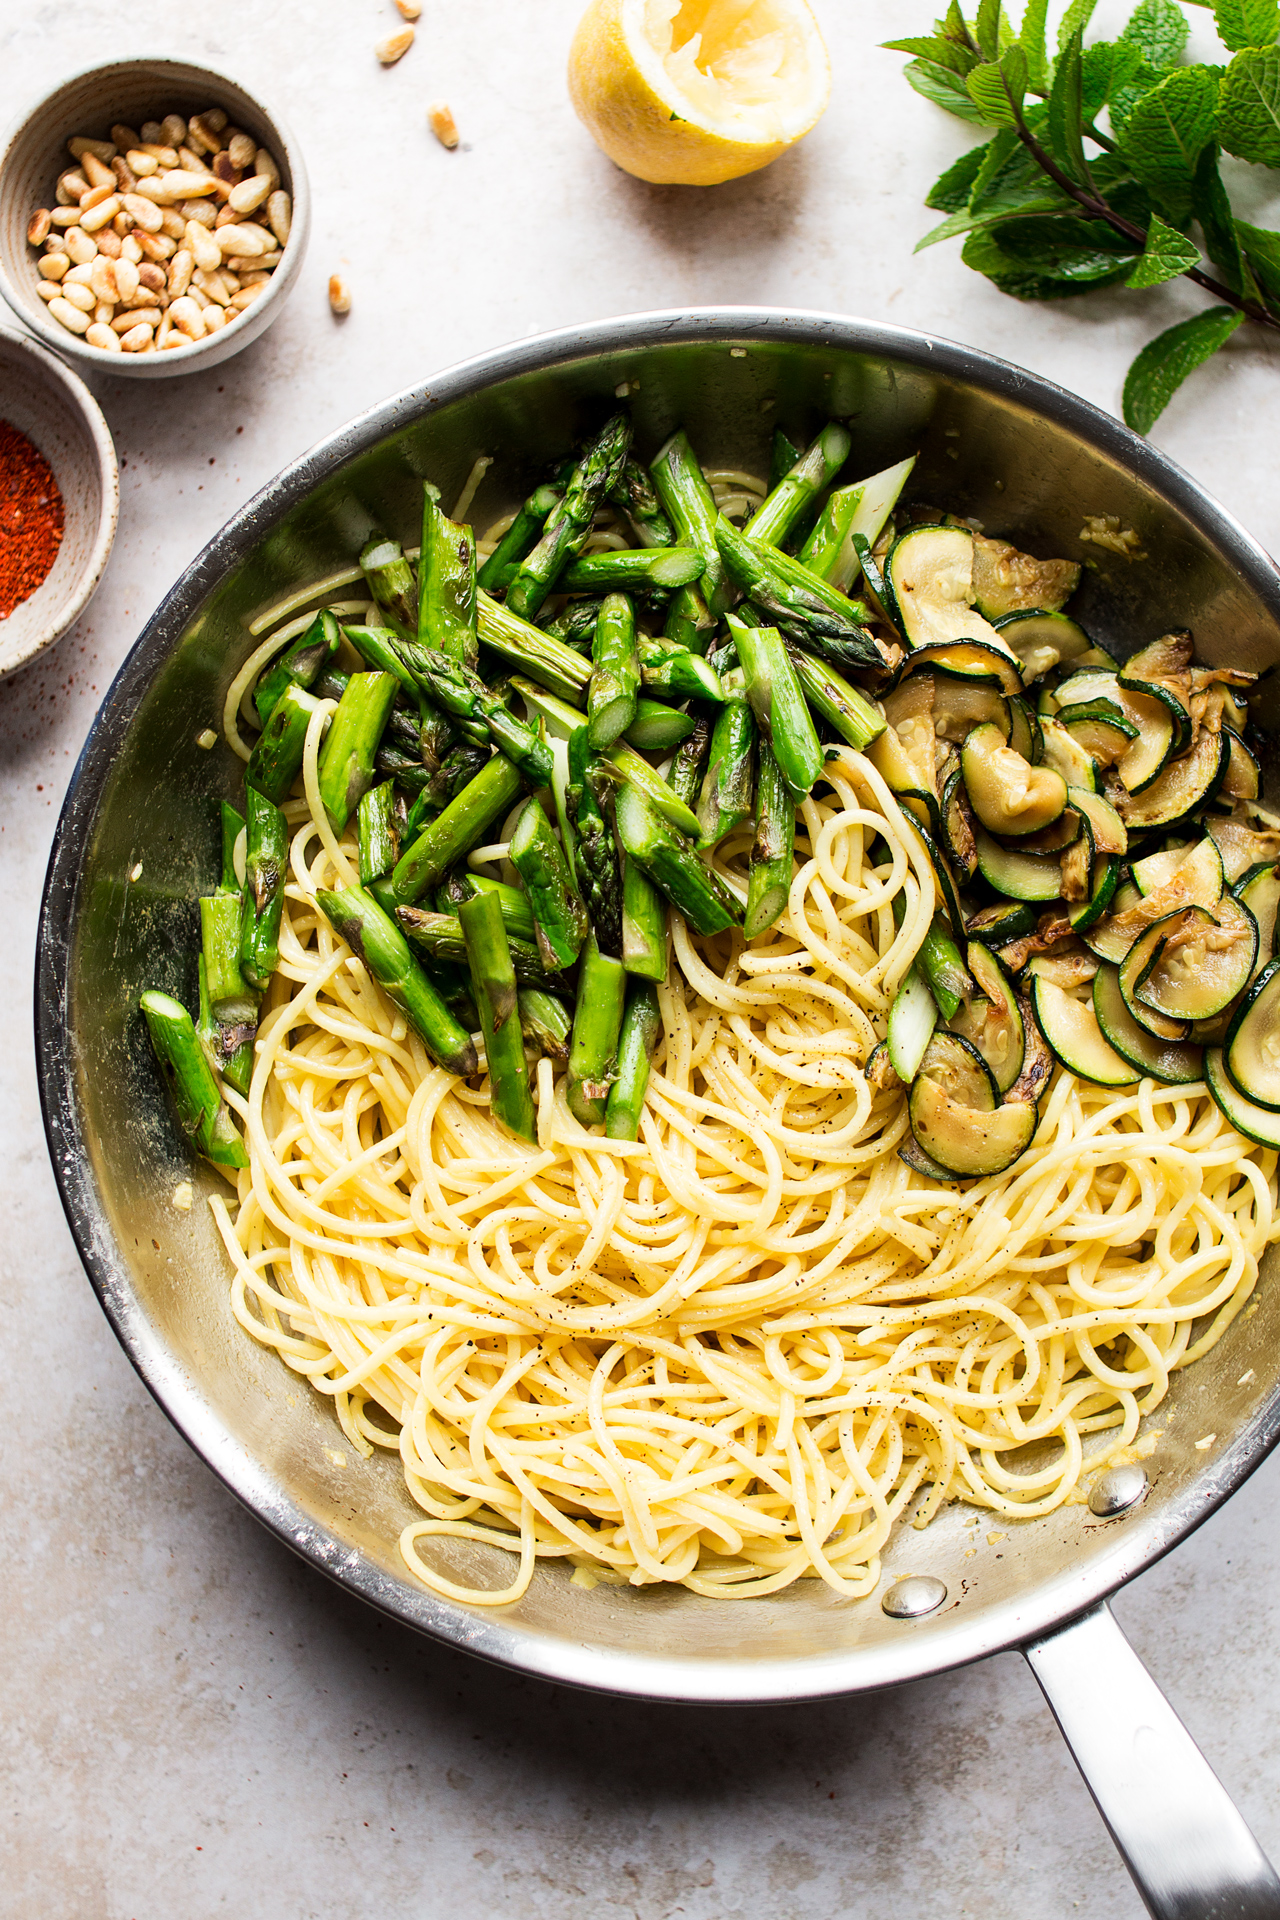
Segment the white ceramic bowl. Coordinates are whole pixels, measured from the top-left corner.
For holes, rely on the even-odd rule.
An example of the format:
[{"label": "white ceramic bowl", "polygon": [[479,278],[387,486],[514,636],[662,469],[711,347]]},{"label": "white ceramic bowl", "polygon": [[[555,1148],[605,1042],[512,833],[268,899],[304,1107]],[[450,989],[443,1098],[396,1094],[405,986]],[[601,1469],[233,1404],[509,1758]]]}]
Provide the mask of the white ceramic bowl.
[{"label": "white ceramic bowl", "polygon": [[26,436],[49,463],[64,503],[64,533],[54,564],[37,590],[0,623],[0,677],[14,671],[61,637],[85,610],[105,570],[117,524],[119,494],[116,452],[104,417],[84,383],[56,357],[31,340],[0,327],[0,417]]},{"label": "white ceramic bowl", "polygon": [[[281,310],[301,266],[309,234],[310,206],[307,178],[297,145],[282,121],[234,81],[217,71],[178,60],[133,57],[88,69],[63,82],[22,116],[10,133],[0,159],[0,292],[23,321],[48,345],[95,371],[140,378],[164,378],[220,364],[262,334]],[[141,354],[111,354],[92,346],[51,318],[38,294],[37,253],[26,240],[27,223],[37,207],[54,207],[56,178],[73,163],[65,142],[77,135],[106,138],[113,122],[134,126],[174,110],[186,116],[217,106],[272,154],[294,205],[289,241],[265,291],[244,314],[211,336],[175,350]]]}]

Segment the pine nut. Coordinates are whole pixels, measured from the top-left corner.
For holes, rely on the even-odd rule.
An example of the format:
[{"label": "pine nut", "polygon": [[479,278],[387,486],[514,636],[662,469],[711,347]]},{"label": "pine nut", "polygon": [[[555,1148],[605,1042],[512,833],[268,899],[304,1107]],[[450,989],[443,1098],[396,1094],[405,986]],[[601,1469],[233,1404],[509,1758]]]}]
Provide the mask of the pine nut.
[{"label": "pine nut", "polygon": [[420,18],[421,7],[416,0],[396,0],[397,9],[406,21],[416,21]]},{"label": "pine nut", "polygon": [[81,209],[81,230],[86,234],[94,232],[110,223],[121,209],[121,202],[118,195],[112,194],[87,212]]},{"label": "pine nut", "polygon": [[241,171],[245,169],[252,163],[256,150],[256,143],[253,137],[242,131],[238,131],[230,137],[226,151],[232,166]]},{"label": "pine nut", "polygon": [[130,148],[138,148],[141,144],[141,134],[130,127],[121,123],[112,126],[110,133],[111,141],[119,153],[127,153]]},{"label": "pine nut", "polygon": [[49,313],[69,330],[79,335],[86,333],[90,322],[88,315],[64,297],[57,296],[49,302]]},{"label": "pine nut", "polygon": [[37,271],[44,280],[56,282],[63,278],[71,264],[68,256],[63,253],[44,254],[37,264]]},{"label": "pine nut", "polygon": [[194,258],[191,252],[181,247],[170,262],[168,274],[168,290],[172,299],[177,299],[186,294],[194,266]]},{"label": "pine nut", "polygon": [[64,238],[66,251],[75,264],[83,264],[92,260],[97,254],[96,243],[79,226],[67,228]]},{"label": "pine nut", "polygon": [[211,302],[208,296],[193,280],[187,296],[204,312],[216,303]]},{"label": "pine nut", "polygon": [[155,156],[139,148],[131,148],[125,155],[126,162],[136,177],[150,177],[159,170],[159,162]]},{"label": "pine nut", "polygon": [[163,138],[163,130],[159,121],[149,121],[143,123],[140,129],[140,144],[144,146],[151,144],[159,143]]},{"label": "pine nut", "polygon": [[53,227],[64,230],[78,223],[79,215],[78,204],[59,204],[50,211],[50,220]]},{"label": "pine nut", "polygon": [[90,267],[88,284],[98,302],[105,302],[113,306],[121,300],[122,296],[116,277],[113,261],[100,254]]},{"label": "pine nut", "polygon": [[[80,169],[92,188],[105,186],[114,191],[116,183],[112,168],[87,147],[78,157],[80,161]],[[110,150],[114,158],[114,149]]]},{"label": "pine nut", "polygon": [[135,224],[133,215],[122,209],[115,217],[111,224],[110,229],[103,230],[113,232],[122,241],[132,230]]},{"label": "pine nut", "polygon": [[112,352],[121,351],[121,339],[112,329],[110,325],[96,322],[87,329],[85,337],[88,343],[102,350]]},{"label": "pine nut", "polygon": [[60,286],[58,282],[39,280],[36,289],[38,295],[48,304],[60,295]]},{"label": "pine nut", "polygon": [[206,335],[221,330],[227,323],[226,315],[221,307],[215,305],[211,305],[204,310]]},{"label": "pine nut", "polygon": [[415,29],[410,25],[403,29],[385,37],[375,45],[375,54],[380,63],[387,65],[396,64],[412,46],[415,36]]},{"label": "pine nut", "polygon": [[67,150],[76,160],[83,160],[88,155],[105,167],[115,155],[116,148],[113,142],[93,139],[82,136],[75,136],[67,142]]},{"label": "pine nut", "polygon": [[205,327],[202,311],[193,300],[183,297],[173,301],[169,310],[169,315],[174,325],[190,339],[197,340],[204,337]]},{"label": "pine nut", "polygon": [[100,255],[114,260],[119,257],[122,246],[121,236],[114,230],[114,223],[100,231],[96,237]]},{"label": "pine nut", "polygon": [[130,309],[118,314],[110,324],[116,332],[122,336],[138,326],[146,326],[149,330],[159,325],[161,317],[160,309],[152,307]]},{"label": "pine nut", "polygon": [[278,167],[272,155],[264,148],[258,148],[255,154],[253,162],[253,173],[258,174],[265,174],[272,178],[273,186],[278,186],[282,183]]},{"label": "pine nut", "polygon": [[136,238],[130,233],[124,237],[121,244],[121,253],[123,258],[136,265],[140,265],[144,258],[141,248]]},{"label": "pine nut", "polygon": [[225,265],[219,270],[218,279],[226,290],[229,298],[238,291],[242,283],[239,275]]},{"label": "pine nut", "polygon": [[137,265],[123,255],[113,262],[113,272],[119,301],[126,306],[132,302],[138,291],[140,284],[140,272]]},{"label": "pine nut", "polygon": [[255,175],[232,187],[229,196],[229,204],[240,214],[252,213],[264,204],[273,190],[269,176]]},{"label": "pine nut", "polygon": [[112,163],[112,170],[119,192],[132,192],[138,184],[138,177],[129,166],[125,158],[118,156]]},{"label": "pine nut", "polygon": [[27,230],[28,244],[34,247],[42,245],[50,234],[52,222],[49,210],[40,208],[29,220]]},{"label": "pine nut", "polygon": [[209,230],[214,226],[219,211],[210,198],[186,200],[178,205],[177,211],[186,223],[194,222]]},{"label": "pine nut", "polygon": [[131,193],[122,196],[122,206],[134,219],[138,227],[150,234],[158,233],[161,229],[162,219],[160,209],[148,198],[139,193]]},{"label": "pine nut", "polygon": [[157,161],[158,167],[169,169],[176,168],[178,164],[177,148],[160,143],[144,143],[142,151],[147,153]]},{"label": "pine nut", "polygon": [[238,222],[214,230],[224,260],[233,256],[254,257],[275,250],[275,237],[250,222]]},{"label": "pine nut", "polygon": [[267,281],[263,281],[250,286],[242,287],[231,296],[230,307],[237,311],[243,311],[257,299],[266,289]]},{"label": "pine nut", "polygon": [[279,249],[266,254],[250,257],[233,256],[224,263],[225,268],[236,274],[242,276],[249,272],[268,275],[279,263],[283,256]]},{"label": "pine nut", "polygon": [[181,168],[160,173],[158,179],[164,190],[165,203],[171,203],[189,198],[199,197],[214,190],[215,176],[210,172],[198,172],[188,169]]},{"label": "pine nut", "polygon": [[114,302],[100,301],[95,304],[92,316],[93,323],[107,325],[113,317],[115,309]]},{"label": "pine nut", "polygon": [[164,268],[152,262],[146,262],[138,267],[138,284],[148,292],[159,293],[165,290],[167,283],[167,274]]},{"label": "pine nut", "polygon": [[96,304],[95,298],[90,288],[82,283],[72,284],[64,278],[61,290],[63,299],[82,313],[91,313]]},{"label": "pine nut", "polygon": [[166,235],[146,233],[142,235],[139,243],[146,258],[156,262],[167,262],[176,250],[176,243]]},{"label": "pine nut", "polygon": [[190,218],[184,228],[184,245],[192,253],[196,266],[207,271],[216,271],[221,262],[221,249],[204,224]]},{"label": "pine nut", "polygon": [[220,228],[236,221],[238,217],[229,205],[225,204],[218,211],[214,221],[214,228]]},{"label": "pine nut", "polygon": [[93,267],[92,262],[74,264],[63,278],[66,284],[87,286],[91,278]]},{"label": "pine nut", "polygon": [[291,231],[292,209],[291,197],[284,189],[276,188],[270,195],[267,202],[267,215],[268,223],[282,249],[286,246]]},{"label": "pine nut", "polygon": [[213,170],[201,153],[188,146],[181,146],[178,151],[179,167],[199,174],[210,174]]},{"label": "pine nut", "polygon": [[168,113],[160,124],[162,139],[175,149],[186,142],[188,129],[187,122],[176,113]]},{"label": "pine nut", "polygon": [[176,330],[163,338],[157,337],[156,345],[163,349],[176,349],[191,344],[190,338]]},{"label": "pine nut", "polygon": [[89,181],[77,170],[72,169],[65,172],[57,179],[56,196],[60,205],[77,205],[89,190]]},{"label": "pine nut", "polygon": [[328,285],[328,296],[331,309],[337,315],[347,314],[351,306],[351,296],[349,287],[345,279],[341,275],[335,274],[330,277]]},{"label": "pine nut", "polygon": [[179,209],[166,207],[162,212],[161,231],[178,246],[184,241],[186,223]]},{"label": "pine nut", "polygon": [[207,297],[221,307],[229,303],[233,289],[227,285],[226,280],[220,272],[197,270],[193,281]]},{"label": "pine nut", "polygon": [[120,344],[123,351],[136,353],[144,350],[153,343],[152,329],[148,326],[139,324],[132,327],[120,336]]},{"label": "pine nut", "polygon": [[459,142],[459,135],[453,112],[446,101],[437,100],[428,107],[428,122],[431,130],[441,145],[450,150],[456,149]]},{"label": "pine nut", "polygon": [[252,285],[261,284],[269,281],[271,275],[267,272],[251,268],[247,271],[238,274],[239,282],[242,287]]},{"label": "pine nut", "polygon": [[228,152],[224,150],[213,157],[212,170],[216,179],[228,189],[240,182],[244,171],[235,166]]}]

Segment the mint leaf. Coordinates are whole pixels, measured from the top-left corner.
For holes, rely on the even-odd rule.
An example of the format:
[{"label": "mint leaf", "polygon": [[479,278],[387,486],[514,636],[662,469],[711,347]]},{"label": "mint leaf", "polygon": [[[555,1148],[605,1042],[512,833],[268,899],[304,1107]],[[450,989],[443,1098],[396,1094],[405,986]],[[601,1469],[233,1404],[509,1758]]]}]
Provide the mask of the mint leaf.
[{"label": "mint leaf", "polygon": [[1199,262],[1199,249],[1176,229],[1167,225],[1158,214],[1153,214],[1148,230],[1145,250],[1125,280],[1125,286],[1139,289],[1154,286],[1176,277]]},{"label": "mint leaf", "polygon": [[1058,49],[1060,55],[1076,33],[1082,34],[1092,15],[1097,0],[1072,0],[1059,26]]},{"label": "mint leaf", "polygon": [[1244,315],[1230,307],[1220,306],[1208,309],[1162,333],[1141,351],[1129,369],[1123,388],[1123,414],[1126,424],[1139,433],[1147,434],[1179,387],[1191,373],[1211,357],[1243,322]]},{"label": "mint leaf", "polygon": [[1048,0],[1028,0],[1018,38],[1028,61],[1028,83],[1033,92],[1046,93],[1049,87],[1049,66],[1046,45],[1046,28]]},{"label": "mint leaf", "polygon": [[1226,47],[1233,51],[1270,45],[1280,36],[1280,7],[1275,0],[1216,0],[1214,11],[1218,34]]},{"label": "mint leaf", "polygon": [[1001,0],[980,0],[977,16],[973,31],[978,47],[987,60],[997,60],[1001,49],[1002,8]]},{"label": "mint leaf", "polygon": [[1050,145],[1063,168],[1078,182],[1088,184],[1089,173],[1084,152],[1081,123],[1082,117],[1082,36],[1078,31],[1070,39],[1059,58],[1048,103],[1048,128]]},{"label": "mint leaf", "polygon": [[904,70],[905,77],[913,89],[923,97],[969,123],[980,126],[987,125],[986,116],[973,104],[961,77],[930,62],[917,60],[909,63]]},{"label": "mint leaf", "polygon": [[1015,44],[1008,49],[999,63],[985,62],[973,69],[965,83],[971,98],[982,113],[987,123],[1007,127],[1016,125],[1018,112],[1025,96],[1027,80],[1027,62],[1021,48]]},{"label": "mint leaf", "polygon": [[990,142],[977,145],[963,154],[940,176],[926,196],[925,203],[928,207],[949,214],[968,207],[971,191],[989,147]]},{"label": "mint leaf", "polygon": [[1163,72],[1177,65],[1189,35],[1189,25],[1179,7],[1170,0],[1141,0],[1121,35],[1122,41],[1138,47],[1146,65],[1157,72]]},{"label": "mint leaf", "polygon": [[975,213],[972,208],[959,210],[932,229],[917,242],[913,250],[916,254],[933,245],[971,231],[983,230],[1019,216],[1060,212],[1063,203],[1059,196],[1037,198],[1027,195],[1015,204],[998,207],[982,213]]},{"label": "mint leaf", "polygon": [[[1101,41],[1082,50],[1082,79],[1083,113],[1086,121],[1092,121],[1114,93],[1128,87],[1143,69],[1141,50],[1129,43]],[[1156,83],[1156,76],[1152,75],[1147,87]]]},{"label": "mint leaf", "polygon": [[[963,263],[983,274],[1004,294],[1023,300],[1042,300],[1066,298],[1088,292],[1105,281],[1054,277],[1052,273],[1036,271],[1003,251],[1002,241],[1009,228],[1005,226],[975,232],[968,237],[962,250]],[[1123,275],[1126,263],[1113,261],[1110,279]]]},{"label": "mint leaf", "polygon": [[1124,127],[1120,148],[1135,175],[1154,193],[1169,214],[1175,219],[1189,210],[1196,165],[1203,150],[1213,138],[1217,86],[1211,74],[1203,67],[1183,67],[1175,69],[1138,100]]},{"label": "mint leaf", "polygon": [[1197,167],[1193,204],[1194,213],[1200,224],[1210,259],[1223,274],[1233,291],[1252,298],[1257,296],[1257,288],[1247,261],[1242,254],[1229,199],[1219,173],[1217,144],[1212,142],[1202,155]]},{"label": "mint leaf", "polygon": [[904,52],[956,73],[963,77],[977,64],[977,57],[969,49],[958,45],[946,36],[912,36],[883,43],[884,49]]},{"label": "mint leaf", "polygon": [[1280,232],[1258,228],[1241,221],[1235,221],[1235,228],[1249,264],[1263,293],[1269,302],[1280,302]]},{"label": "mint leaf", "polygon": [[1069,216],[1011,219],[990,230],[990,239],[1001,254],[1020,266],[1069,283],[1096,284],[1125,276],[1133,261],[1135,246],[1104,222]]},{"label": "mint leaf", "polygon": [[1236,53],[1221,84],[1218,106],[1220,128],[1219,137],[1226,150],[1247,161],[1274,167],[1280,166],[1280,48],[1270,47]]}]

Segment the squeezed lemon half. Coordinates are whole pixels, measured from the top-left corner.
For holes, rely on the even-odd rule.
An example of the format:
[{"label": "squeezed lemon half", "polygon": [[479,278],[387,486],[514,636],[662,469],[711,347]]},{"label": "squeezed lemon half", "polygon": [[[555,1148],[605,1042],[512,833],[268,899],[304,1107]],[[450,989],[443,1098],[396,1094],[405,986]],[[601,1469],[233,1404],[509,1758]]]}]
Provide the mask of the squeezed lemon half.
[{"label": "squeezed lemon half", "polygon": [[592,0],[576,31],[569,58],[569,89],[574,108],[602,150],[623,169],[648,182],[711,186],[767,166],[811,130],[825,108],[831,87],[827,51],[807,0]]}]

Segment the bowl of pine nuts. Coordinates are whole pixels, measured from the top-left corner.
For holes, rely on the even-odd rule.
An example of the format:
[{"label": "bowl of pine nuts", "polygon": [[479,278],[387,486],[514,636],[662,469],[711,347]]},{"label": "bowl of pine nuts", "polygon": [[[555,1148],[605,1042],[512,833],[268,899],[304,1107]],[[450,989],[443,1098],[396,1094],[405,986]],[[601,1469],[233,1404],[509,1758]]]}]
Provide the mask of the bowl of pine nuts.
[{"label": "bowl of pine nuts", "polygon": [[0,294],[44,343],[89,369],[156,379],[217,365],[257,338],[279,313],[301,267],[311,221],[307,178],[298,148],[278,116],[226,75],[180,60],[127,59],[83,71],[60,85],[20,119],[0,156]]}]

